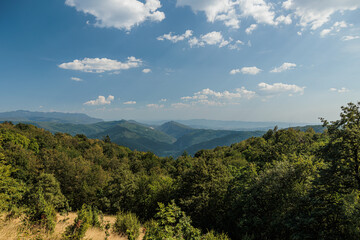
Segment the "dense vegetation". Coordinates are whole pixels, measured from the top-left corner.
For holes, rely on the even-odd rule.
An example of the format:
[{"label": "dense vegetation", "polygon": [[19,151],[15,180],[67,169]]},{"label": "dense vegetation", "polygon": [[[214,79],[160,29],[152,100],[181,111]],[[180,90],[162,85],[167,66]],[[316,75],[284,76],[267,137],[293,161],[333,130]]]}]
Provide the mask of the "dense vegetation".
[{"label": "dense vegetation", "polygon": [[89,138],[102,139],[106,136],[110,136],[111,140],[119,145],[128,147],[132,150],[145,151],[149,151],[154,153],[158,156],[169,156],[178,157],[185,151],[193,154],[202,149],[211,149],[217,146],[229,146],[234,143],[244,140],[250,137],[263,135],[266,131],[238,131],[220,130],[196,129],[174,122],[168,122],[158,126],[151,126],[132,121],[120,120],[122,121],[103,122],[99,122],[91,124],[81,124],[37,121],[35,122],[20,122],[34,125],[54,133],[67,133],[73,136],[80,134],[84,134]]},{"label": "dense vegetation", "polygon": [[[158,157],[150,152],[137,152],[113,143],[109,137],[102,140],[88,139],[85,135],[53,134],[31,125],[4,123],[0,125],[0,209],[9,213],[21,208],[28,209],[28,215],[35,220],[51,219],[54,210],[79,210],[88,205],[105,213],[128,213],[127,218],[136,223],[137,219],[148,228],[144,239],[228,239],[224,232],[232,239],[358,239],[360,235],[360,172],[360,104],[350,104],[342,108],[340,120],[330,123],[322,120],[327,129],[324,133],[316,133],[311,128],[304,132],[294,129],[270,130],[261,137],[253,137],[230,146],[200,151],[192,157],[185,153],[176,159]],[[119,217],[118,227],[129,229],[123,219]],[[52,230],[51,220],[38,223]]]}]

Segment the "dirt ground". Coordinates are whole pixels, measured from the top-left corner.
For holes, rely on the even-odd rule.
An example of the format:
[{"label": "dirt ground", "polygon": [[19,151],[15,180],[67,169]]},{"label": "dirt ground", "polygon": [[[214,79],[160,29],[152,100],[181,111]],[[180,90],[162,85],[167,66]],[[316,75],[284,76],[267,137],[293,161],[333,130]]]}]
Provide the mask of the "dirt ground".
[{"label": "dirt ground", "polygon": [[[31,240],[40,239],[39,237],[44,240],[60,240],[67,226],[71,225],[74,221],[77,215],[76,213],[70,213],[67,215],[62,216],[58,214],[57,217],[57,222],[54,233],[50,235],[40,229],[28,227],[24,227],[21,218],[19,218],[8,220],[5,219],[5,215],[0,215],[0,240]],[[84,239],[91,240],[104,240],[106,236],[105,231],[97,228],[91,228],[87,230],[87,231]],[[107,240],[126,240],[128,237],[121,236],[110,231],[110,235]],[[115,221],[115,216],[104,216],[104,221],[109,222],[112,226]],[[141,234],[140,235],[139,240],[142,240],[144,236],[142,229],[140,229]]]}]

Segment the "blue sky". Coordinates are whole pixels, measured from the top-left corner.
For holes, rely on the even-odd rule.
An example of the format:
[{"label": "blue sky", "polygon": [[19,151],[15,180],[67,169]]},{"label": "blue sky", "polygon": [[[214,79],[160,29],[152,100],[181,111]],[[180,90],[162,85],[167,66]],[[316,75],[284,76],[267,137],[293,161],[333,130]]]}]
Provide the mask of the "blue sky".
[{"label": "blue sky", "polygon": [[108,120],[125,119],[147,120],[194,119],[199,118],[224,120],[318,122],[318,117],[337,120],[341,105],[360,100],[360,0],[163,0],[9,0],[2,0],[0,4],[0,92],[0,112],[21,109],[39,111],[81,112]]}]

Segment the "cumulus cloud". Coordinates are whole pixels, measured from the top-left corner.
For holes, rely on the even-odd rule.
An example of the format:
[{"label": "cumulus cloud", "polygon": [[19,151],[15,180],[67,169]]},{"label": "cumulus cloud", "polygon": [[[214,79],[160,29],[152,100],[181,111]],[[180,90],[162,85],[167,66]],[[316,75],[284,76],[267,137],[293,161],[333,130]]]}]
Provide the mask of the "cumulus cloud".
[{"label": "cumulus cloud", "polygon": [[230,38],[227,40],[224,38],[221,32],[213,31],[199,37],[200,38],[195,37],[191,38],[188,42],[191,48],[192,47],[202,47],[206,45],[216,45],[220,47],[221,48],[227,46],[228,46],[228,44],[230,49],[231,47],[232,46],[236,46],[237,43],[234,44],[236,45],[229,45],[230,44],[233,40],[234,39]]},{"label": "cumulus cloud", "polygon": [[349,90],[347,88],[343,87],[339,89],[335,88],[330,88],[330,91],[335,92],[342,93],[349,92]]},{"label": "cumulus cloud", "polygon": [[328,28],[329,29],[324,29],[320,32],[320,36],[323,37],[324,37],[332,32],[338,32],[343,28],[347,28],[348,26],[348,24],[344,21],[340,21],[342,22],[335,22],[332,27]]},{"label": "cumulus cloud", "polygon": [[235,5],[236,3],[231,0],[177,0],[177,6],[190,6],[194,12],[204,11],[209,22],[220,21],[224,21],[225,25],[233,28],[239,28],[240,20],[239,22],[238,15],[236,12]]},{"label": "cumulus cloud", "polygon": [[76,77],[71,77],[71,80],[79,82],[84,81],[80,78]]},{"label": "cumulus cloud", "polygon": [[191,47],[198,46],[213,45],[217,45],[218,43],[220,48],[221,47],[226,46],[229,42],[225,40],[224,39],[221,33],[222,32],[213,31],[201,36],[199,39],[195,37],[189,40],[189,43]]},{"label": "cumulus cloud", "polygon": [[161,102],[166,102],[168,100],[164,98],[159,101]]},{"label": "cumulus cloud", "polygon": [[256,94],[255,92],[251,91],[248,90],[243,87],[242,88],[238,88],[233,92],[228,91],[218,92],[212,90],[208,88],[201,91],[195,93],[191,96],[186,96],[181,98],[181,100],[185,101],[193,105],[196,104],[215,105],[219,106],[238,102],[240,100],[245,99],[249,99],[253,98]]},{"label": "cumulus cloud", "polygon": [[182,41],[186,39],[191,37],[193,35],[193,31],[191,30],[186,30],[184,34],[180,35],[173,35],[173,33],[171,32],[158,37],[157,40],[161,41],[168,40],[174,43],[179,42],[177,41]]},{"label": "cumulus cloud", "polygon": [[131,30],[131,28],[140,24],[146,21],[153,21],[157,22],[161,21],[165,18],[165,14],[157,9],[162,8],[160,0],[147,0],[143,3],[145,1],[133,0],[66,0],[65,4],[72,7],[75,7],[77,11],[83,12],[94,16],[96,20],[95,26],[102,27],[113,27],[119,29]]},{"label": "cumulus cloud", "polygon": [[342,37],[342,41],[348,41],[358,39],[360,39],[360,36],[353,36],[349,35],[351,36],[346,36]]},{"label": "cumulus cloud", "polygon": [[304,27],[310,26],[311,30],[315,30],[319,28],[329,21],[332,15],[337,12],[342,12],[348,10],[350,11],[358,9],[360,6],[360,1],[358,0],[305,0],[288,0],[282,3],[283,8],[289,10],[293,11],[296,17],[299,18],[300,26]]},{"label": "cumulus cloud", "polygon": [[124,102],[123,104],[128,105],[133,105],[137,103],[136,101],[126,101],[128,102]]},{"label": "cumulus cloud", "polygon": [[143,69],[142,72],[146,74],[151,72],[151,69]]},{"label": "cumulus cloud", "polygon": [[134,57],[128,57],[127,61],[125,62],[119,62],[119,61],[106,58],[85,58],[81,60],[75,59],[74,61],[60,64],[59,67],[63,69],[75,70],[80,71],[94,73],[102,73],[108,71],[112,71],[127,70],[127,69],[139,67],[142,63],[142,59],[137,59]]},{"label": "cumulus cloud", "polygon": [[291,24],[291,19],[290,15],[286,16],[282,15],[275,19],[276,14],[274,10],[273,4],[267,3],[263,0],[239,0],[235,1],[229,0],[177,0],[177,6],[190,6],[193,11],[196,12],[203,11],[206,15],[208,22],[222,21],[226,26],[234,28],[240,28],[240,18],[248,18],[250,17],[254,19],[256,23],[262,24],[277,25],[281,23],[287,24]]},{"label": "cumulus cloud", "polygon": [[290,63],[287,62],[283,63],[280,67],[276,67],[272,70],[269,72],[274,73],[278,73],[289,70],[294,69],[297,65],[294,63]]},{"label": "cumulus cloud", "polygon": [[301,86],[287,84],[281,83],[274,83],[273,85],[262,82],[263,83],[259,83],[258,86],[263,93],[270,95],[275,95],[283,93],[288,93],[290,97],[291,95],[297,93],[301,95],[304,93],[305,87],[299,87]]},{"label": "cumulus cloud", "polygon": [[286,16],[282,15],[276,18],[276,24],[284,23],[284,24],[288,25],[292,23],[292,19],[290,14]]},{"label": "cumulus cloud", "polygon": [[175,35],[172,33],[165,34],[156,38],[160,41],[168,40],[174,43],[188,39],[187,41],[191,48],[196,47],[203,47],[207,45],[214,45],[219,47],[220,48],[227,46],[230,49],[240,49],[239,45],[243,45],[245,44],[241,41],[232,39],[231,37],[227,39],[224,38],[221,32],[215,31],[211,32],[198,36],[193,36],[193,31],[191,30],[186,30],[185,34],[179,35]]},{"label": "cumulus cloud", "polygon": [[246,34],[250,35],[248,34],[252,34],[253,31],[257,28],[257,24],[251,24],[248,28],[247,27],[245,31],[246,33]]},{"label": "cumulus cloud", "polygon": [[84,103],[84,105],[94,105],[92,106],[101,105],[110,105],[113,100],[114,100],[114,96],[110,95],[106,98],[103,96],[98,96],[98,98],[94,100],[90,100],[90,101]]},{"label": "cumulus cloud", "polygon": [[274,21],[275,16],[275,12],[272,9],[272,8],[271,4],[267,4],[264,0],[239,0],[238,3],[241,10],[241,15],[245,17],[252,17],[258,23],[260,23],[272,25],[277,25],[276,21]]},{"label": "cumulus cloud", "polygon": [[234,69],[230,71],[230,74],[234,75],[238,73],[253,75],[255,75],[259,74],[262,70],[254,66],[252,67],[244,67],[240,69]]},{"label": "cumulus cloud", "polygon": [[153,108],[157,109],[164,108],[164,105],[162,104],[147,104],[146,106],[149,108]]}]

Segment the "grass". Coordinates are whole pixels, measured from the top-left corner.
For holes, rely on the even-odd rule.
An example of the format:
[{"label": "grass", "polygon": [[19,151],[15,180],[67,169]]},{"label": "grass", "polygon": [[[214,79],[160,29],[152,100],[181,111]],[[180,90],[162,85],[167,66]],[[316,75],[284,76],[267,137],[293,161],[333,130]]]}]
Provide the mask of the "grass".
[{"label": "grass", "polygon": [[[61,240],[63,234],[67,226],[71,225],[74,221],[77,215],[76,213],[69,213],[68,215],[62,216],[58,214],[57,217],[57,222],[54,233],[50,235],[43,230],[38,228],[34,226],[25,226],[21,218],[6,220],[6,215],[4,214],[0,215],[0,240],[57,240]],[[106,236],[105,231],[98,228],[91,228],[87,231],[84,239],[89,240],[89,239],[96,240],[104,240]],[[110,231],[110,235],[107,240],[124,240],[128,239]],[[116,216],[104,216],[104,222],[109,222],[112,226],[115,222]],[[140,234],[139,240],[143,239],[144,234]]]}]

